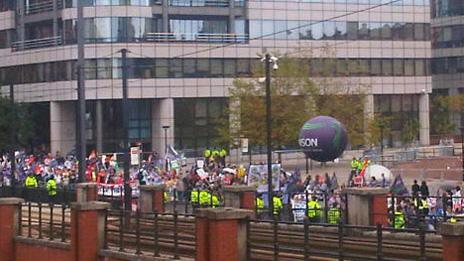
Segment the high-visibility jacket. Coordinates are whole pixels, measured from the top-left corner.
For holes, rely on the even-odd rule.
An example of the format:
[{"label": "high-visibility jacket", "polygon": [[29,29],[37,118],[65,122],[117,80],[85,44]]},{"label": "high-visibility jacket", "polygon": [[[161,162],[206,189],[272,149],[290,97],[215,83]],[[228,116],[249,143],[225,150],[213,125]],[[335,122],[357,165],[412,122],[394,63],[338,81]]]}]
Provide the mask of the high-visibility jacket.
[{"label": "high-visibility jacket", "polygon": [[36,178],[32,176],[27,176],[26,180],[25,181],[25,186],[28,188],[34,188],[38,187],[38,184]]},{"label": "high-visibility jacket", "polygon": [[352,160],[351,163],[351,168],[352,170],[356,170],[358,167],[358,160]]},{"label": "high-visibility jacket", "polygon": [[226,157],[227,153],[225,149],[221,149],[220,153],[219,151],[219,156],[222,157]]},{"label": "high-visibility jacket", "polygon": [[417,199],[416,197],[414,204],[419,210],[428,209],[429,209],[428,202],[427,200],[423,199]]},{"label": "high-visibility jacket", "polygon": [[219,156],[220,154],[219,150],[216,149],[212,151],[212,156],[215,157],[215,158]]},{"label": "high-visibility jacket", "polygon": [[273,212],[275,215],[279,214],[281,210],[283,207],[282,201],[279,197],[275,196],[273,198]]},{"label": "high-visibility jacket", "polygon": [[165,191],[164,190],[163,197],[164,202],[168,202],[169,200],[169,194]]},{"label": "high-visibility jacket", "polygon": [[340,220],[340,210],[337,208],[330,208],[328,212],[328,223],[331,224],[338,224]]},{"label": "high-visibility jacket", "polygon": [[212,207],[214,208],[219,207],[220,203],[219,199],[216,195],[212,195]]},{"label": "high-visibility jacket", "polygon": [[358,160],[357,163],[358,163],[357,167],[358,171],[361,171],[363,167],[363,162],[360,160]]},{"label": "high-visibility jacket", "polygon": [[319,203],[315,200],[312,200],[308,202],[308,213],[307,213],[309,218],[311,218],[320,217],[321,213],[320,212],[320,207]]},{"label": "high-visibility jacket", "polygon": [[200,195],[198,190],[193,190],[191,193],[190,197],[190,201],[193,203],[194,203],[198,204],[199,202],[199,195]]},{"label": "high-visibility jacket", "polygon": [[204,156],[205,158],[209,158],[211,155],[211,150],[210,149],[206,149],[204,152]]},{"label": "high-visibility jacket", "polygon": [[55,196],[57,193],[57,184],[55,179],[49,179],[47,182],[46,188],[48,192],[48,195],[51,196]]},{"label": "high-visibility jacket", "polygon": [[211,203],[211,194],[207,191],[204,190],[200,191],[199,195],[200,201],[199,200],[200,205],[210,205]]},{"label": "high-visibility jacket", "polygon": [[264,209],[264,203],[263,199],[262,199],[259,197],[257,197],[256,200],[256,206],[258,210]]},{"label": "high-visibility jacket", "polygon": [[401,212],[397,211],[396,213],[395,211],[394,224],[394,228],[398,229],[402,229],[405,228],[405,221],[404,214]]}]

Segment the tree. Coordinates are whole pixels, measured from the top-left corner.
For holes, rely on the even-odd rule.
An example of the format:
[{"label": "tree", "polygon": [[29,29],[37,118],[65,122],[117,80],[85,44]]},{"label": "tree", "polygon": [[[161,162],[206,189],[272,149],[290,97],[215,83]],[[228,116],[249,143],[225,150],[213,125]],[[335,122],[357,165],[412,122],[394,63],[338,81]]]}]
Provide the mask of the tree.
[{"label": "tree", "polygon": [[449,135],[453,133],[456,129],[456,125],[452,121],[451,119],[450,96],[445,96],[437,95],[432,98],[431,115],[431,127],[432,133],[440,135]]},{"label": "tree", "polygon": [[[351,144],[361,144],[365,141],[363,135],[364,123],[364,99],[363,86],[358,83],[353,83],[346,79],[337,79],[324,77],[316,80],[308,77],[309,67],[308,59],[298,59],[287,57],[279,58],[279,69],[272,72],[271,92],[272,134],[272,145],[274,149],[289,145],[296,145],[300,129],[304,122],[317,115],[328,115],[336,118],[346,126]],[[266,116],[264,99],[265,89],[264,83],[257,80],[264,75],[262,64],[258,64],[254,71],[252,79],[241,79],[235,80],[233,85],[229,90],[230,107],[228,112],[230,118],[221,120],[218,131],[221,138],[218,142],[227,142],[238,146],[237,140],[242,137],[248,138],[251,145],[266,145],[266,127],[265,120]],[[322,65],[322,70],[333,70],[329,60]],[[346,64],[347,76],[353,68]]]},{"label": "tree", "polygon": [[[48,107],[46,104],[12,103],[10,98],[0,97],[0,118],[0,148],[4,149],[32,147],[38,143],[43,143],[48,141],[48,132],[43,130],[48,130]],[[14,132],[16,136],[16,141],[11,138],[11,132]]]},{"label": "tree", "polygon": [[391,127],[390,129],[392,118],[393,117],[381,114],[376,114],[374,117],[369,120],[367,130],[368,128],[367,140],[369,144],[376,145],[381,143],[383,138],[387,137],[389,136],[391,132]]},{"label": "tree", "polygon": [[408,145],[410,144],[417,139],[417,137],[420,127],[420,123],[417,119],[413,118],[409,118],[404,124],[403,131],[402,129],[401,136],[401,141],[403,145]]}]

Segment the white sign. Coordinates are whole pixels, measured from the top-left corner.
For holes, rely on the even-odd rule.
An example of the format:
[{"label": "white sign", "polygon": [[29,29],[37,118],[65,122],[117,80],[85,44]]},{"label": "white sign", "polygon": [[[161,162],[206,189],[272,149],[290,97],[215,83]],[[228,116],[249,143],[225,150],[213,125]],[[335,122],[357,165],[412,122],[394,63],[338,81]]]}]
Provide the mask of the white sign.
[{"label": "white sign", "polygon": [[301,222],[304,220],[306,209],[306,195],[304,194],[296,194],[291,200],[292,210],[294,218],[294,222]]},{"label": "white sign", "polygon": [[241,149],[242,153],[248,153],[249,151],[249,142],[248,138],[242,138],[241,141]]},{"label": "white sign", "polygon": [[140,163],[140,156],[141,152],[140,147],[131,147],[130,149],[131,161],[131,165],[139,165]]},{"label": "white sign", "polygon": [[196,161],[196,164],[198,168],[203,168],[204,166],[204,162],[205,164],[204,160],[200,159]]},{"label": "white sign", "polygon": [[[268,192],[268,176],[267,165],[250,165],[248,173],[248,185],[257,187],[258,192]],[[281,168],[281,164],[272,164],[272,181],[273,191],[279,191],[280,187],[280,181],[279,177]]]}]

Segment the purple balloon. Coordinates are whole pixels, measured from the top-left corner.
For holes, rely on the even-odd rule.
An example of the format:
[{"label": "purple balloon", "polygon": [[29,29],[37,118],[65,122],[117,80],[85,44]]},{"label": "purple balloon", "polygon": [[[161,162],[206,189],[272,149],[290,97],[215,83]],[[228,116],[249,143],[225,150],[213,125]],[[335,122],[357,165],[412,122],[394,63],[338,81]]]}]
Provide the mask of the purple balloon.
[{"label": "purple balloon", "polygon": [[299,139],[299,144],[309,158],[321,162],[331,161],[337,158],[342,154],[346,147],[348,138],[345,127],[337,120],[328,116],[317,116],[307,121],[300,130]]}]

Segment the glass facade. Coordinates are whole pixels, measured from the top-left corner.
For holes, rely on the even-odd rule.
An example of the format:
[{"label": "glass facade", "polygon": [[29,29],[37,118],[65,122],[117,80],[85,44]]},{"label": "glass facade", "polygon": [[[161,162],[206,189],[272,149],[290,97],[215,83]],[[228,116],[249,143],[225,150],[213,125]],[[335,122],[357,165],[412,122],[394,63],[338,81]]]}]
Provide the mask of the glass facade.
[{"label": "glass facade", "polygon": [[391,119],[390,126],[390,135],[384,139],[384,143],[385,143],[389,146],[393,146],[397,147],[403,145],[400,144],[401,136],[402,131],[407,121],[413,119],[419,119],[419,94],[385,95],[387,94],[382,95],[374,95],[374,113],[377,115],[387,116]]},{"label": "glass facade", "polygon": [[[123,151],[122,145],[122,141],[124,137],[124,131],[122,125],[122,100],[101,100],[102,104],[102,108],[103,146],[103,150],[107,152],[119,152]],[[132,143],[142,143],[145,150],[151,150],[151,100],[145,99],[129,99],[129,141]],[[88,101],[87,104],[86,122],[87,132],[87,142],[91,147],[95,148],[96,140],[96,123],[97,119],[96,110],[96,101]]]},{"label": "glass facade", "polygon": [[[154,0],[81,0],[85,6],[108,6],[112,5],[116,6],[121,5],[145,6],[149,6],[155,2]],[[77,1],[79,0],[65,0],[65,7],[69,8],[76,7],[77,7]]]},{"label": "glass facade", "polygon": [[459,16],[464,15],[464,1],[460,0],[431,0],[432,18],[438,17]]},{"label": "glass facade", "polygon": [[264,39],[295,40],[377,40],[412,41],[426,41],[430,40],[430,25],[425,23],[374,22],[362,22],[332,21],[319,22],[317,21],[297,21],[275,20],[250,20],[250,38],[255,38],[265,36]]},{"label": "glass facade", "polygon": [[432,28],[432,48],[449,48],[464,47],[464,25],[454,25],[452,26],[436,27]]},{"label": "glass facade", "polygon": [[[254,66],[261,66],[259,59],[215,58],[182,59],[178,58],[173,59],[159,58],[154,59],[140,58],[128,58],[128,77],[137,79],[144,78],[230,78],[251,76]],[[430,76],[429,59],[312,59],[308,61],[310,69],[307,76],[318,77],[359,76]],[[75,67],[75,61],[61,61],[18,66],[0,67],[0,82],[12,83],[14,84],[76,80]],[[118,79],[122,77],[121,59],[87,59],[84,71],[87,79]]]},{"label": "glass facade", "polygon": [[454,57],[434,58],[432,64],[432,74],[447,74],[464,73],[464,56],[456,56]]},{"label": "glass facade", "polygon": [[175,134],[175,142],[176,148],[183,150],[189,156],[200,156],[207,147],[219,146],[222,144],[217,144],[218,132],[215,126],[218,126],[220,120],[229,117],[226,113],[228,106],[228,102],[227,98],[183,98],[174,100]]},{"label": "glass facade", "polygon": [[16,2],[16,0],[0,0],[0,12],[8,11],[11,10],[15,10]]},{"label": "glass facade", "polygon": [[199,35],[204,34],[224,34],[228,33],[228,21],[226,18],[206,19],[191,19],[177,18],[173,17],[169,19],[169,32],[174,33],[176,39],[183,40],[195,40]]}]

